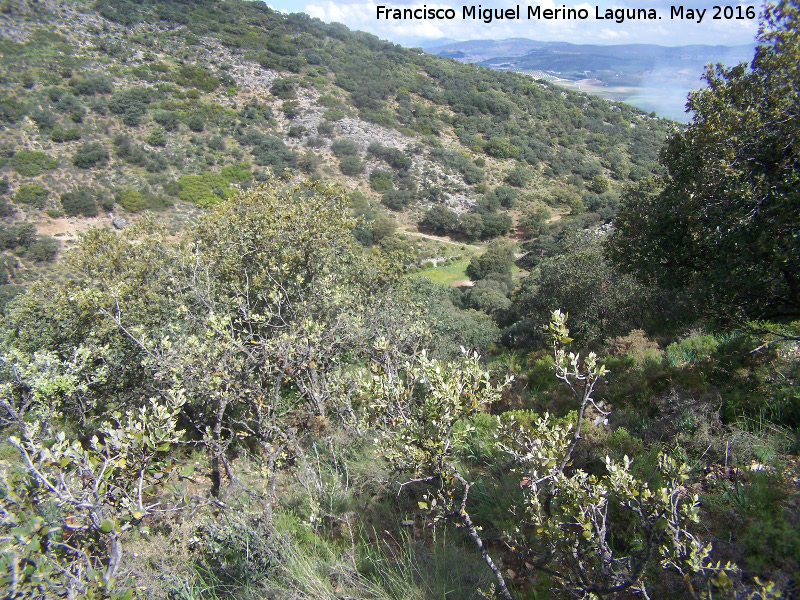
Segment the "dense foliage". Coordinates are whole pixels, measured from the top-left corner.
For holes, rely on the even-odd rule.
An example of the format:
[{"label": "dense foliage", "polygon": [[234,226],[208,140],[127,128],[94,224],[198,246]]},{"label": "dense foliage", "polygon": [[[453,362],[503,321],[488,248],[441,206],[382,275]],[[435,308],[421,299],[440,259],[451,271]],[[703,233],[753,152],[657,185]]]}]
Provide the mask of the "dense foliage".
[{"label": "dense foliage", "polygon": [[767,10],[760,34],[760,43],[750,69],[744,66],[709,68],[705,75],[708,87],[691,94],[688,105],[695,113],[688,129],[669,138],[662,160],[669,173],[663,182],[645,181],[627,193],[610,247],[615,261],[646,279],[677,289],[690,288],[707,310],[724,318],[800,316],[800,245],[798,181],[800,170],[798,96],[800,84],[794,68],[800,55],[797,3],[783,2]]},{"label": "dense foliage", "polygon": [[[9,597],[413,599],[542,598],[654,598],[762,600],[797,596],[800,568],[797,454],[800,414],[796,263],[797,2],[787,0],[766,12],[754,66],[709,71],[709,88],[692,96],[696,119],[686,130],[673,129],[658,164],[660,145],[672,125],[629,107],[566,91],[515,73],[495,73],[396,46],[344,27],[238,0],[107,1],[56,5],[48,0],[3,6],[21,33],[1,40],[0,149],[0,558],[0,587]],[[74,31],[54,28],[65,12],[76,17]],[[73,248],[57,260],[58,238]]]}]

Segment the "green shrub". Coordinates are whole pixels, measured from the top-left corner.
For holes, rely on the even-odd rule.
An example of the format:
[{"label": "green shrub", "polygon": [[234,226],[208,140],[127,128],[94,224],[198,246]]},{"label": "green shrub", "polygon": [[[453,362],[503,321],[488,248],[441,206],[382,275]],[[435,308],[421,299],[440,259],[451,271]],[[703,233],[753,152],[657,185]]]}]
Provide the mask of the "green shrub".
[{"label": "green shrub", "polygon": [[147,209],[157,211],[164,210],[174,205],[174,203],[168,196],[154,194],[149,192],[147,193],[142,193],[143,198],[144,197]]},{"label": "green shrub", "polygon": [[178,113],[171,111],[160,110],[153,113],[153,117],[154,121],[163,127],[166,131],[171,132],[176,131],[179,127],[179,122],[180,122]]},{"label": "green shrub", "polygon": [[19,247],[26,248],[37,239],[35,226],[31,223],[27,222],[23,222],[16,225],[7,227],[0,225],[0,248],[13,250]]},{"label": "green shrub", "polygon": [[14,97],[0,97],[0,122],[11,123],[11,124],[15,123],[26,114],[27,110],[24,104],[20,102]]},{"label": "green shrub", "polygon": [[401,211],[409,204],[412,199],[412,193],[407,190],[388,190],[382,196],[381,203],[390,209],[396,211]]},{"label": "green shrub", "polygon": [[378,170],[376,169],[370,173],[370,186],[374,191],[383,192],[393,189],[393,183],[390,174],[384,171]]},{"label": "green shrub", "polygon": [[128,188],[115,192],[115,200],[125,211],[136,213],[146,208],[147,202],[144,196],[139,191],[129,188]]},{"label": "green shrub", "polygon": [[18,188],[14,198],[15,202],[24,204],[28,204],[37,208],[44,208],[46,200],[50,192],[40,184],[23,184]]},{"label": "green shrub", "polygon": [[203,116],[194,112],[187,120],[187,125],[191,131],[200,133],[204,130],[205,122]]},{"label": "green shrub", "polygon": [[514,262],[514,253],[513,249],[510,245],[494,242],[492,242],[484,253],[480,255],[473,256],[466,270],[467,276],[474,280],[480,280],[485,278],[491,274],[509,275]]},{"label": "green shrub", "polygon": [[26,253],[26,257],[37,262],[49,262],[53,260],[58,252],[60,245],[58,240],[49,235],[45,235],[40,237],[30,244]]},{"label": "green shrub", "polygon": [[113,196],[107,195],[104,193],[98,193],[97,201],[100,207],[105,211],[112,211],[115,205],[115,200]]},{"label": "green shrub", "polygon": [[392,167],[396,169],[408,170],[412,165],[412,160],[401,149],[382,146],[380,143],[374,142],[369,145],[367,151],[374,156],[384,161]]},{"label": "green shrub", "polygon": [[291,126],[288,131],[288,137],[290,137],[298,139],[302,138],[306,131],[305,127],[301,125],[297,125],[295,126]]},{"label": "green shrub", "polygon": [[340,158],[340,170],[344,175],[351,176],[355,176],[363,172],[365,166],[358,156],[347,155]]},{"label": "green shrub", "polygon": [[167,139],[164,130],[160,129],[155,129],[150,133],[146,139],[147,143],[153,146],[162,147],[166,146]]},{"label": "green shrub", "polygon": [[355,141],[343,138],[335,140],[331,145],[330,148],[334,155],[340,158],[347,156],[359,156],[359,146]]},{"label": "green shrub", "polygon": [[23,150],[13,155],[9,162],[10,166],[21,175],[26,176],[33,176],[40,175],[42,172],[55,169],[58,165],[58,161],[44,153],[39,151],[31,151]]},{"label": "green shrub", "polygon": [[670,344],[665,350],[664,359],[671,366],[678,367],[688,364],[695,364],[701,361],[708,360],[719,345],[719,341],[712,335],[701,335],[699,336],[694,336],[678,342]]},{"label": "green shrub", "polygon": [[64,212],[67,216],[77,216],[81,215],[89,217],[93,217],[97,215],[98,211],[94,196],[91,190],[85,187],[80,187],[62,194],[60,199]]},{"label": "green shrub", "polygon": [[178,181],[180,188],[178,195],[182,200],[193,203],[198,206],[205,207],[214,205],[231,196],[235,191],[230,187],[228,180],[224,176],[207,172],[199,175],[191,175],[187,174],[180,177]]},{"label": "green shrub", "polygon": [[220,84],[220,80],[211,74],[207,68],[196,65],[182,65],[174,81],[183,87],[193,87],[208,93],[212,92],[218,88]]},{"label": "green shrub", "polygon": [[0,284],[0,311],[4,311],[9,302],[27,289],[23,286],[9,283],[5,284]]},{"label": "green shrub", "polygon": [[131,88],[115,93],[109,100],[108,107],[111,112],[122,116],[123,123],[128,126],[135,127],[139,125],[143,116],[147,111],[147,106],[152,100],[152,92],[147,88]]},{"label": "green shrub", "polygon": [[85,96],[92,96],[98,94],[109,94],[113,92],[113,85],[110,78],[100,75],[96,76],[81,78],[73,78],[69,80],[69,84],[75,94]]},{"label": "green shrub", "polygon": [[246,162],[242,162],[223,167],[220,174],[229,181],[241,183],[252,179],[253,175],[251,171],[251,165]]},{"label": "green shrub", "polygon": [[40,131],[45,132],[49,131],[56,125],[57,117],[50,111],[45,109],[45,110],[36,109],[31,112],[30,117],[36,124]]},{"label": "green shrub", "polygon": [[532,177],[532,173],[530,169],[522,167],[515,167],[508,172],[505,178],[505,182],[512,186],[520,188],[525,187],[530,181]]},{"label": "green shrub", "polygon": [[131,88],[115,93],[109,100],[108,105],[109,109],[112,113],[122,115],[133,109],[142,114],[146,111],[146,107],[152,100],[152,93],[149,88],[140,87],[135,88]]},{"label": "green shrub", "polygon": [[107,163],[109,159],[109,154],[105,147],[99,142],[87,143],[81,145],[74,155],[72,159],[73,164],[79,168],[88,169],[93,168],[97,166],[104,167]]},{"label": "green shrub", "polygon": [[254,143],[251,151],[254,158],[255,163],[262,166],[272,166],[276,173],[280,173],[286,168],[293,168],[296,163],[296,154],[289,149],[281,139],[275,136],[258,134],[252,138]]},{"label": "green shrub", "polygon": [[609,182],[607,178],[602,175],[596,175],[591,181],[589,186],[590,190],[597,194],[603,194],[609,190]]},{"label": "green shrub", "polygon": [[4,198],[0,198],[0,218],[9,216],[15,212],[14,207]]},{"label": "green shrub", "polygon": [[81,134],[79,128],[75,127],[70,127],[66,129],[62,129],[59,125],[51,131],[51,140],[58,143],[69,141],[77,140],[81,138]]},{"label": "green shrub", "polygon": [[85,108],[81,106],[73,109],[70,112],[70,119],[75,123],[82,123],[85,116],[86,112]]},{"label": "green shrub", "polygon": [[337,109],[328,109],[323,114],[323,118],[329,121],[334,122],[340,120],[345,117],[345,113],[341,110]]},{"label": "green shrub", "polygon": [[283,100],[290,100],[296,98],[295,87],[297,85],[297,81],[294,77],[282,78],[279,77],[274,80],[270,88],[270,92],[277,98]]},{"label": "green shrub", "polygon": [[290,120],[298,117],[301,113],[300,103],[295,100],[291,100],[287,101],[284,101],[281,106],[281,110],[286,118]]},{"label": "green shrub", "polygon": [[311,150],[309,148],[305,153],[298,158],[297,163],[299,168],[306,174],[313,174],[322,162],[322,158]]}]

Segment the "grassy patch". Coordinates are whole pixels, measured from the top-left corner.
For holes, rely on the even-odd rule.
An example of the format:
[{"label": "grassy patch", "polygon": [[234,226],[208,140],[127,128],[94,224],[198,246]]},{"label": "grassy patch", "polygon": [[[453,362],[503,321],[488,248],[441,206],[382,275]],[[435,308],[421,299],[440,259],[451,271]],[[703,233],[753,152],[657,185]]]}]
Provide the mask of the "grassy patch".
[{"label": "grassy patch", "polygon": [[454,262],[442,266],[427,268],[420,271],[420,274],[430,279],[435,282],[447,285],[451,285],[455,282],[459,280],[469,279],[466,274],[466,268],[469,263],[469,258],[464,258]]}]

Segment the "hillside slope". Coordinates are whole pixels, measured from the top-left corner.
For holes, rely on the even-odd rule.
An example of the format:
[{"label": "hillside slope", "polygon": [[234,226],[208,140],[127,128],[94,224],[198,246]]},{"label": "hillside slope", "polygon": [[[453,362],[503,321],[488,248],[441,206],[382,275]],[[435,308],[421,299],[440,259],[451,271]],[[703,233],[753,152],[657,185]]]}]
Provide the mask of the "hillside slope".
[{"label": "hillside slope", "polygon": [[[392,237],[393,218],[406,228],[415,228],[422,217],[429,233],[454,236],[470,243],[506,234],[527,212],[546,204],[579,218],[578,228],[612,218],[621,185],[658,171],[657,153],[671,122],[651,118],[636,108],[558,89],[518,74],[494,72],[393,45],[366,34],[297,14],[283,15],[257,2],[96,2],[12,2],[3,10],[0,46],[4,59],[0,79],[0,178],[3,182],[3,247],[16,255],[5,260],[6,280],[16,284],[56,255],[58,245],[43,235],[52,234],[69,246],[77,233],[92,225],[110,226],[113,215],[130,220],[143,210],[158,211],[158,218],[175,230],[205,207],[286,168],[337,181],[362,193],[353,198],[354,211],[366,217],[358,238],[367,246]],[[446,208],[447,225],[431,227],[423,218],[430,207]]]}]

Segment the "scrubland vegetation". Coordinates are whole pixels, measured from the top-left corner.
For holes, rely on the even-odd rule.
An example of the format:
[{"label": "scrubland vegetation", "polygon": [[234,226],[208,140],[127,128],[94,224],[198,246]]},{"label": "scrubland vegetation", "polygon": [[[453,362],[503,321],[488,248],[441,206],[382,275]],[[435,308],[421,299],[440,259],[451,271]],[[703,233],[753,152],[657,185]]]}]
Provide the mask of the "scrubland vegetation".
[{"label": "scrubland vegetation", "polygon": [[[3,38],[0,269],[0,586],[8,598],[308,598],[319,599],[528,598],[794,598],[800,593],[800,393],[800,243],[798,204],[798,5],[786,0],[766,11],[753,64],[708,70],[708,88],[691,94],[694,122],[682,128],[627,107],[572,93],[510,73],[494,73],[395,46],[363,33],[239,1],[139,3],[102,0],[94,4],[30,2],[2,6],[9,37]],[[49,231],[65,223],[86,228],[67,251]]]}]

